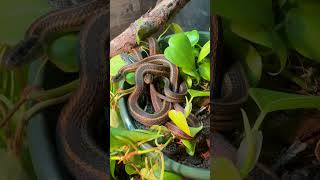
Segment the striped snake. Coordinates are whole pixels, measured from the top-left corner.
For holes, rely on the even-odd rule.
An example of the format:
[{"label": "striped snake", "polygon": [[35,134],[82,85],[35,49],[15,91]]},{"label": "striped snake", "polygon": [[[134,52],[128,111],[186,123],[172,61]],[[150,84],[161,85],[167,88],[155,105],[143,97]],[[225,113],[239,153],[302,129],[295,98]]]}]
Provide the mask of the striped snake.
[{"label": "striped snake", "polygon": [[[2,61],[2,65],[8,68],[15,68],[27,63],[42,56],[52,41],[67,33],[76,32],[80,31],[80,50],[79,54],[80,68],[80,87],[74,92],[69,101],[64,107],[59,117],[56,132],[58,151],[61,159],[72,176],[76,179],[96,180],[99,179],[109,179],[109,157],[106,150],[102,149],[95,137],[95,129],[97,125],[98,114],[103,111],[105,100],[108,96],[107,92],[108,80],[107,59],[109,56],[109,32],[108,28],[109,20],[109,2],[105,0],[94,0],[67,8],[53,11],[37,19],[28,29],[23,40],[7,52]],[[105,122],[106,128],[108,122]]]},{"label": "striped snake", "polygon": [[[184,108],[179,103],[185,102],[185,97],[187,94],[187,88],[185,83],[178,84],[179,76],[179,68],[166,59],[163,54],[158,54],[156,39],[152,38],[148,38],[149,46],[149,56],[144,59],[138,49],[139,48],[132,49],[133,55],[136,59],[136,62],[126,65],[119,70],[117,75],[113,77],[113,82],[117,82],[124,78],[127,73],[135,72],[135,86],[134,90],[130,95],[128,99],[128,109],[132,117],[139,122],[146,126],[149,126],[163,124],[176,136],[182,139],[192,139],[192,137],[183,132],[170,121],[168,117],[168,112],[173,109],[184,112]],[[147,112],[141,108],[139,104],[141,97],[147,90],[146,85],[149,85],[149,92],[153,108],[155,112],[151,113]],[[200,124],[199,120],[192,114],[190,114],[187,119],[190,126],[199,126]],[[159,93],[155,86],[155,83],[160,81],[164,83],[164,89],[163,87],[164,94]],[[155,81],[156,78],[159,81]]]}]

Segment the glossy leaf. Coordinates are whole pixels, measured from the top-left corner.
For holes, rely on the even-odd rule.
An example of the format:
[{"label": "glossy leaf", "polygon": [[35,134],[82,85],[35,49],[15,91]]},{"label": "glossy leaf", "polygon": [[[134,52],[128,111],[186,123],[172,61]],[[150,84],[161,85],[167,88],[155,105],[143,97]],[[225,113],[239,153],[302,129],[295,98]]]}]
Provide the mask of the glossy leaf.
[{"label": "glossy leaf", "polygon": [[191,137],[195,137],[197,133],[198,133],[203,129],[203,125],[201,123],[201,126],[197,127],[188,127],[190,128],[191,136]]},{"label": "glossy leaf", "polygon": [[286,31],[287,37],[292,47],[304,56],[305,56],[315,61],[320,62],[320,42],[317,37],[320,37],[320,23],[319,19],[320,15],[320,3],[317,1],[306,1],[299,4],[298,8],[291,9],[288,14],[288,20],[286,26]]},{"label": "glossy leaf", "polygon": [[205,44],[201,49],[198,59],[198,63],[199,63],[209,55],[210,51],[210,41],[206,42]]},{"label": "glossy leaf", "polygon": [[247,54],[244,58],[245,69],[247,73],[249,81],[252,86],[257,86],[261,78],[262,72],[262,60],[260,55],[253,46],[252,46],[248,44],[248,49]]},{"label": "glossy leaf", "polygon": [[239,171],[233,164],[231,161],[225,158],[221,157],[216,157],[211,159],[211,180],[241,180],[241,177]]},{"label": "glossy leaf", "polygon": [[130,175],[137,174],[136,170],[130,165],[128,164],[125,165],[125,170],[128,175]]},{"label": "glossy leaf", "polygon": [[243,178],[245,178],[255,166],[259,158],[262,146],[262,139],[263,141],[262,132],[260,131],[252,131],[249,122],[247,115],[244,110],[241,109],[244,122],[245,136],[241,143],[239,148],[237,152],[237,166],[240,170],[240,173]]},{"label": "glossy leaf", "polygon": [[189,31],[184,33],[188,38],[190,42],[192,47],[196,45],[198,43],[199,39],[199,34],[197,30],[191,30],[193,31]]},{"label": "glossy leaf", "polygon": [[262,112],[267,113],[280,110],[285,110],[303,108],[319,108],[320,106],[320,96],[311,96],[301,95],[276,91],[258,88],[252,88],[249,90],[249,94],[254,100],[259,107]]},{"label": "glossy leaf", "polygon": [[190,128],[189,128],[185,115],[180,111],[172,110],[171,109],[168,113],[169,118],[172,120],[177,127],[188,135],[191,136]]},{"label": "glossy leaf", "polygon": [[193,97],[199,97],[210,96],[210,91],[203,91],[191,89],[189,89],[187,90],[189,94]]},{"label": "glossy leaf", "polygon": [[182,68],[182,71],[186,74],[196,79],[197,82],[201,81],[200,80],[200,76],[198,72],[194,69],[192,69]]},{"label": "glossy leaf", "polygon": [[169,47],[166,48],[164,52],[165,57],[171,62],[179,67],[186,69],[192,70],[195,69],[195,64],[193,52],[191,44],[188,38],[185,34],[181,33],[174,35],[170,37],[169,42]]},{"label": "glossy leaf", "polygon": [[188,88],[191,88],[192,86],[192,80],[190,76],[189,77],[188,75],[186,80]]},{"label": "glossy leaf", "polygon": [[135,83],[135,73],[128,73],[126,76],[126,83],[127,81],[130,85],[134,85]]},{"label": "glossy leaf", "polygon": [[196,144],[196,141],[192,140],[189,140],[181,139],[182,143],[184,144],[186,148],[186,152],[191,156],[194,156]]},{"label": "glossy leaf", "polygon": [[210,61],[208,60],[203,61],[201,64],[200,64],[198,69],[199,73],[203,79],[208,80],[206,81],[210,81]]},{"label": "glossy leaf", "polygon": [[270,0],[258,0],[260,1],[252,0],[240,0],[236,1],[232,0],[220,0],[213,3],[211,3],[213,13],[224,17],[228,19],[235,20],[241,22],[243,22],[263,25],[268,27],[272,26],[274,22],[273,21],[274,18],[272,8],[272,1]]},{"label": "glossy leaf", "polygon": [[110,127],[117,128],[124,128],[123,122],[122,122],[119,111],[116,109],[110,108]]},{"label": "glossy leaf", "polygon": [[242,62],[244,69],[246,72],[246,74],[251,86],[256,86],[259,82],[261,77],[262,71],[262,61],[260,56],[256,51],[254,47],[249,43],[233,33],[226,28],[225,29],[224,34],[225,42],[226,46],[230,47],[230,53],[233,58],[238,59]]},{"label": "glossy leaf", "polygon": [[114,76],[117,75],[117,74],[120,69],[121,68],[126,65],[126,63],[122,58],[120,54],[118,55],[117,55],[111,58],[110,61],[110,76]]},{"label": "glossy leaf", "polygon": [[261,26],[256,25],[254,24],[250,24],[240,23],[232,21],[230,27],[232,31],[233,32],[243,38],[255,43],[272,49],[274,53],[278,56],[279,60],[280,68],[277,72],[270,73],[273,75],[276,75],[282,71],[284,69],[287,62],[287,52],[286,47],[284,43],[279,36],[277,32],[267,30]]},{"label": "glossy leaf", "polygon": [[78,36],[74,35],[68,35],[60,38],[54,41],[50,46],[48,52],[49,60],[54,64],[60,69],[65,72],[78,72],[79,68],[77,56],[77,52]]},{"label": "glossy leaf", "polygon": [[110,160],[110,171],[111,175],[115,180],[116,178],[114,172],[115,172],[116,162],[115,160]]},{"label": "glossy leaf", "polygon": [[143,141],[149,141],[153,139],[159,138],[162,135],[160,135],[155,132],[153,132],[145,130],[138,130],[130,131],[125,129],[119,128],[111,128],[110,133],[110,150],[111,152],[115,149],[128,144],[128,142],[134,142],[132,143]]}]

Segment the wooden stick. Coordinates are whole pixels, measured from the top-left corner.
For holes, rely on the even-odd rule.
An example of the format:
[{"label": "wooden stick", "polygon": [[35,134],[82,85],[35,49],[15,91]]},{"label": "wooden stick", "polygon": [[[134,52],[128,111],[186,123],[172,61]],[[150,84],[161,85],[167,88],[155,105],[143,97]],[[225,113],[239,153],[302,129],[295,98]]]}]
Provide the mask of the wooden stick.
[{"label": "wooden stick", "polygon": [[157,31],[160,27],[164,25],[171,16],[184,7],[185,4],[191,0],[163,0],[158,3],[153,10],[149,11],[129,26],[126,30],[116,37],[110,42],[110,57],[112,57],[123,52],[127,52],[136,46],[136,37],[138,31],[139,33],[139,38],[143,39],[151,35]]}]

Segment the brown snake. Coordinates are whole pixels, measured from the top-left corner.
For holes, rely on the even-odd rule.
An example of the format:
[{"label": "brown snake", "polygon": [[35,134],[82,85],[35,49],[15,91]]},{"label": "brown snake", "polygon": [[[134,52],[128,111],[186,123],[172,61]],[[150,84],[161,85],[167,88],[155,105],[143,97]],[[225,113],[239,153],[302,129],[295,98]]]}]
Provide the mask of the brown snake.
[{"label": "brown snake", "polygon": [[[113,79],[114,83],[123,78],[128,72],[135,72],[135,80],[136,82],[134,91],[130,95],[128,99],[128,108],[131,115],[134,119],[146,126],[150,126],[154,125],[163,124],[176,136],[183,139],[191,139],[193,138],[182,131],[171,122],[169,121],[168,112],[173,108],[179,111],[184,111],[184,108],[179,103],[185,102],[185,97],[187,93],[187,88],[184,82],[178,86],[179,71],[177,66],[168,61],[162,54],[157,54],[157,44],[154,38],[148,38],[149,46],[149,56],[143,59],[139,58],[135,63],[127,65],[120,69],[117,75]],[[155,113],[149,113],[143,110],[138,104],[140,97],[146,89],[145,84],[149,84],[151,100]],[[154,77],[160,78],[160,81],[164,81],[164,95],[158,92],[153,83]],[[198,118],[191,114],[188,118],[189,124],[193,126],[199,126]],[[142,57],[139,55],[135,55],[135,57]],[[132,53],[136,54],[138,53],[134,52]]]},{"label": "brown snake", "polygon": [[107,94],[107,87],[108,83],[107,78],[107,62],[109,43],[109,34],[108,30],[109,18],[109,2],[105,0],[95,0],[76,6],[51,12],[37,19],[30,27],[26,33],[24,40],[5,54],[2,64],[8,68],[14,68],[22,65],[44,54],[46,49],[51,42],[58,37],[66,33],[80,31],[80,86],[72,96],[69,101],[63,109],[58,121],[56,132],[58,151],[61,159],[71,174],[75,179],[95,180],[98,179],[104,180],[109,178],[108,172],[109,168],[109,157],[106,151],[99,146],[94,134],[97,123],[98,115],[102,112]]}]

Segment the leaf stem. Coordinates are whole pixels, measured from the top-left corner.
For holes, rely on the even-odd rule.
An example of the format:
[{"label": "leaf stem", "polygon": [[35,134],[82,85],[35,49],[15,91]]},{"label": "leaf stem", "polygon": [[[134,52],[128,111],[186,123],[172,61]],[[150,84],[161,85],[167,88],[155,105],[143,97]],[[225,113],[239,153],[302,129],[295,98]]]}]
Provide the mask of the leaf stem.
[{"label": "leaf stem", "polygon": [[252,131],[258,131],[267,113],[263,111],[262,110],[258,117],[255,123],[253,129],[252,127]]},{"label": "leaf stem", "polygon": [[78,87],[80,83],[80,80],[78,79],[69,83],[54,89],[44,91],[40,92],[35,92],[31,93],[29,97],[33,100],[41,100],[39,101],[47,100],[61,96],[67,93],[71,92],[77,88],[75,87]]}]

